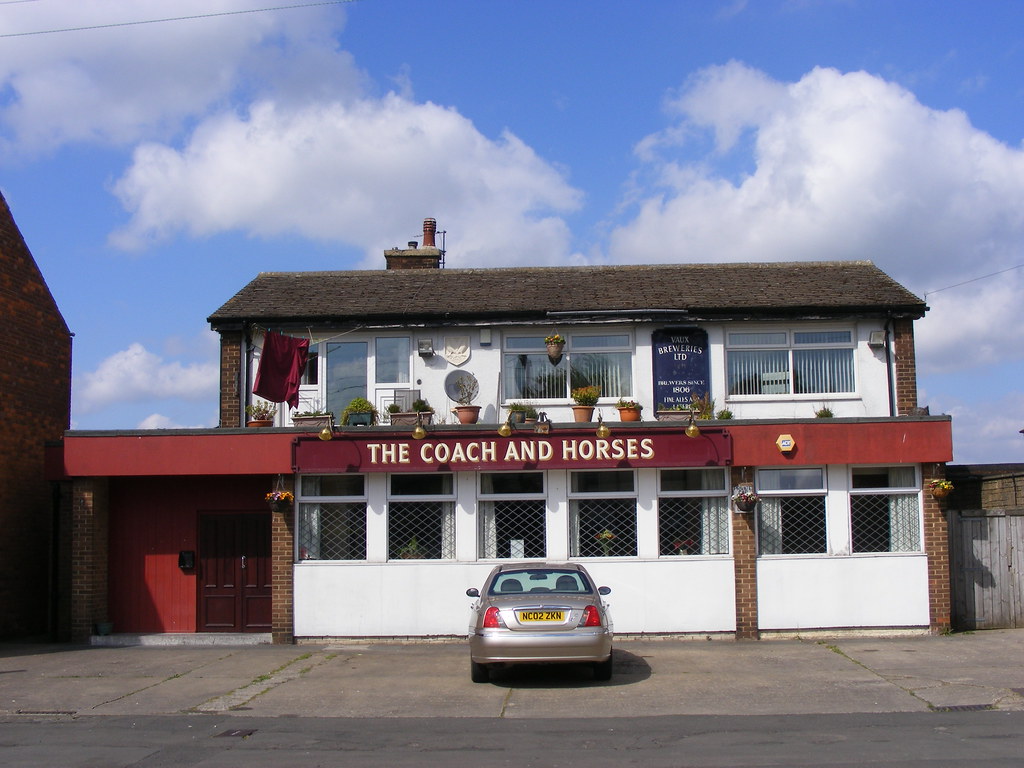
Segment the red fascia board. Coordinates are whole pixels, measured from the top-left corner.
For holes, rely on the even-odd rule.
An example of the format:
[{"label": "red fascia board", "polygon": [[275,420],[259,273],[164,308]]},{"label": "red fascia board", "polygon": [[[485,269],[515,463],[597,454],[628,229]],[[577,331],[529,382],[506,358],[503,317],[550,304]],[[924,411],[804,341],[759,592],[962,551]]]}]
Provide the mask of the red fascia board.
[{"label": "red fascia board", "polygon": [[55,445],[51,450],[48,472],[50,479],[88,477],[292,474],[292,444],[296,436],[295,432],[256,432],[241,430],[221,433],[171,432],[81,434],[67,433],[63,439],[63,452]]},{"label": "red fascia board", "polygon": [[[821,420],[786,423],[751,423],[731,425],[734,465],[743,466],[853,464],[944,463],[953,459],[951,420],[947,417],[937,417],[931,420],[890,420],[868,421]],[[781,452],[777,442],[783,434],[792,437],[795,447],[789,452]]]}]

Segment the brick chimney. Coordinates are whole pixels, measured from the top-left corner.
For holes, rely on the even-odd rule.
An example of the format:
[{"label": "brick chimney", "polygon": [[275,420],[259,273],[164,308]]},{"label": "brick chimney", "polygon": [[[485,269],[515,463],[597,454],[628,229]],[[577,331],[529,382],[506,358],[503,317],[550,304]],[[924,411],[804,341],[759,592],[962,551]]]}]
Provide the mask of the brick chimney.
[{"label": "brick chimney", "polygon": [[416,241],[409,241],[406,249],[395,248],[384,251],[387,270],[410,269],[436,269],[440,268],[443,252],[435,245],[436,221],[432,218],[425,218],[423,225],[423,244],[419,247]]}]

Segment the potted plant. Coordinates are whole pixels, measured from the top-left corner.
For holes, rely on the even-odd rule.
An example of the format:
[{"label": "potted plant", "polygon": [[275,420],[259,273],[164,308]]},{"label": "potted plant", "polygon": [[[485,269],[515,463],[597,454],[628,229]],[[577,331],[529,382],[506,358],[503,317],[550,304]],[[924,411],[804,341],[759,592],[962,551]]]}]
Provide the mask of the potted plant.
[{"label": "potted plant", "polygon": [[621,421],[626,422],[636,422],[641,420],[641,416],[642,406],[638,403],[632,400],[623,399],[619,399],[615,406],[619,411]]},{"label": "potted plant", "polygon": [[951,481],[944,479],[932,479],[927,485],[934,498],[943,498],[947,496],[953,491],[954,487],[953,483]]},{"label": "potted plant", "polygon": [[431,424],[434,413],[433,409],[425,399],[419,398],[412,402],[410,411],[402,411],[401,407],[398,403],[393,403],[388,406],[388,410],[390,421],[392,425],[400,425],[413,426],[419,423],[425,425]]},{"label": "potted plant", "polygon": [[377,424],[379,416],[375,407],[366,398],[358,397],[352,400],[343,411],[341,417],[341,424],[349,426],[368,426]]},{"label": "potted plant", "polygon": [[[507,421],[511,423],[524,423],[527,417],[529,406],[522,402],[513,401],[508,404],[507,408],[508,414]],[[534,418],[536,418],[536,412],[534,412]]]},{"label": "potted plant", "polygon": [[475,424],[479,418],[480,406],[471,404],[479,392],[479,384],[474,376],[467,374],[458,378],[455,385],[458,392],[456,401],[458,405],[453,409],[461,424]]},{"label": "potted plant", "polygon": [[715,414],[715,418],[719,420],[730,420],[734,418],[734,414],[731,410],[727,408],[722,408]]},{"label": "potted plant", "polygon": [[247,427],[266,427],[273,426],[274,417],[277,409],[276,404],[270,403],[265,401],[261,401],[246,406],[247,422]]},{"label": "potted plant", "polygon": [[417,538],[413,536],[406,545],[399,550],[398,555],[399,559],[424,559],[425,555],[420,551]]},{"label": "potted plant", "polygon": [[322,409],[319,402],[312,402],[307,410],[294,413],[292,416],[292,422],[295,427],[314,428],[329,427],[333,426],[333,413]]},{"label": "potted plant", "polygon": [[596,405],[600,397],[600,387],[593,385],[588,385],[571,390],[571,396],[575,404],[573,407],[574,419],[577,422],[588,422],[592,420],[593,412]]},{"label": "potted plant", "polygon": [[755,491],[752,486],[745,485],[735,487],[731,498],[737,511],[742,512],[751,512],[761,498]]},{"label": "potted plant", "polygon": [[834,416],[833,412],[828,406],[823,406],[815,410],[815,418],[831,418]]},{"label": "potted plant", "polygon": [[544,338],[548,356],[551,361],[554,365],[558,364],[562,357],[565,344],[565,338],[556,332]]},{"label": "potted plant", "polygon": [[606,529],[595,535],[595,538],[601,547],[604,556],[609,556],[611,551],[612,542],[615,538],[615,534],[608,529]]}]

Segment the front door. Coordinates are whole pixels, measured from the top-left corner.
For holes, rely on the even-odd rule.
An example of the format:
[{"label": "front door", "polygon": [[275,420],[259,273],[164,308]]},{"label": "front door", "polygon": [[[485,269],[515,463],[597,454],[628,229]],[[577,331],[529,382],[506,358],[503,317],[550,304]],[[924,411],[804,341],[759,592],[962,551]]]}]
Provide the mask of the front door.
[{"label": "front door", "polygon": [[199,545],[199,632],[266,632],[271,630],[271,561],[270,552],[271,526],[269,513],[255,514],[204,514],[200,516]]}]

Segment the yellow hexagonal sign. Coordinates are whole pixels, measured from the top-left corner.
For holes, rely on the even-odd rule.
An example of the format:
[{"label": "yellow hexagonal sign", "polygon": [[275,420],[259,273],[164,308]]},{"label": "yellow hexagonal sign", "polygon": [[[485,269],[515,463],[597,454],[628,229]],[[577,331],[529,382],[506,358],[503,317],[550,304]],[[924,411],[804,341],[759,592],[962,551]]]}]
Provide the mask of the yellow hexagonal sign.
[{"label": "yellow hexagonal sign", "polygon": [[780,452],[787,453],[795,449],[796,445],[794,438],[789,434],[780,434],[776,441],[776,444]]}]

